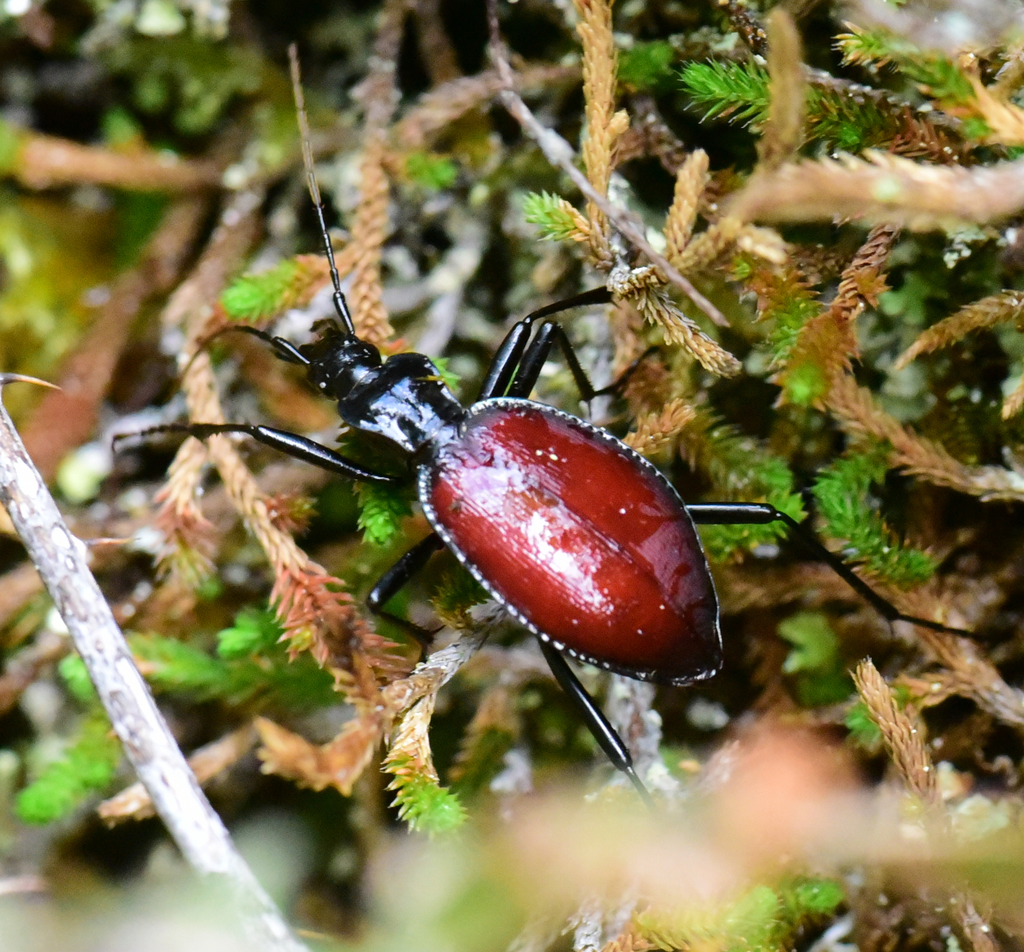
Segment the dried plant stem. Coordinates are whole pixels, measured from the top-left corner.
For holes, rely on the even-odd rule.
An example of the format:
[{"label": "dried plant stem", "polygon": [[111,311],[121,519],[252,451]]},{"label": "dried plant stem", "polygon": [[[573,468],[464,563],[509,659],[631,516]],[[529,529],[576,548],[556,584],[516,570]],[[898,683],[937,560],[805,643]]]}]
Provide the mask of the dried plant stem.
[{"label": "dried plant stem", "polygon": [[899,229],[889,223],[875,226],[843,272],[836,295],[825,310],[808,320],[801,331],[780,377],[784,379],[800,372],[807,367],[820,368],[825,379],[830,381],[851,370],[851,361],[860,355],[853,324],[868,303],[874,306],[880,293],[887,289],[883,275],[885,265]]},{"label": "dried plant stem", "polygon": [[673,442],[687,423],[694,419],[696,412],[689,404],[681,399],[670,400],[660,411],[652,411],[637,418],[636,429],[628,434],[623,441],[632,448],[645,456],[659,451]]},{"label": "dried plant stem", "polygon": [[699,199],[706,185],[708,172],[708,155],[702,150],[697,150],[687,156],[678,171],[676,177],[673,202],[666,218],[664,231],[667,243],[666,256],[676,261],[683,253],[690,241],[697,215]]},{"label": "dried plant stem", "polygon": [[914,231],[942,228],[964,222],[985,223],[1009,216],[1024,208],[1024,160],[970,168],[919,163],[893,155],[867,151],[864,158],[827,159],[789,163],[773,171],[753,175],[745,188],[730,199],[725,212],[746,221],[780,222],[791,221],[831,221],[848,219],[895,223]]},{"label": "dried plant stem", "polygon": [[894,449],[893,465],[898,466],[937,485],[943,485],[986,500],[1024,500],[1024,477],[1014,471],[994,466],[967,466],[957,461],[938,445],[912,432],[880,409],[868,389],[859,387],[851,375],[841,374],[834,380],[828,398],[828,407],[840,420],[845,429],[870,435],[891,443]]},{"label": "dried plant stem", "polygon": [[[0,496],[71,635],[125,751],[169,831],[190,865],[203,875],[222,877],[235,893],[252,942],[263,949],[297,952],[305,947],[292,936],[285,921],[234,846],[228,832],[201,791],[132,658],[127,645],[87,565],[85,547],[71,533],[20,440],[5,409],[0,402]],[[0,379],[0,387],[13,380],[27,379],[5,374]]]},{"label": "dried plant stem", "polygon": [[970,639],[915,627],[918,640],[950,672],[949,691],[972,699],[981,708],[1002,722],[1014,727],[1018,732],[1024,731],[1024,694],[1009,685],[994,666]]},{"label": "dried plant stem", "polygon": [[899,708],[886,682],[871,660],[867,659],[858,665],[854,677],[855,684],[874,721],[880,730],[886,747],[889,751],[904,783],[925,805],[937,809],[942,805],[934,766],[925,745],[923,732],[908,713]]},{"label": "dried plant stem", "polygon": [[806,81],[803,68],[800,38],[792,17],[783,7],[777,7],[768,15],[767,22],[769,43],[768,52],[771,98],[768,116],[758,146],[761,169],[777,168],[794,155],[802,143],[804,118],[806,103]]},{"label": "dried plant stem", "polygon": [[[581,151],[589,182],[600,195],[607,195],[612,166],[612,152],[615,141],[628,125],[625,115],[617,117],[614,113],[617,67],[617,56],[612,27],[611,0],[573,0],[579,19],[577,29],[583,48],[583,70],[585,113],[587,132]],[[591,248],[596,260],[611,260],[606,215],[592,200],[588,203],[587,216],[592,224],[590,231]]]},{"label": "dried plant stem", "polygon": [[[883,741],[893,760],[904,784],[929,809],[925,820],[937,833],[949,835],[950,828],[948,815],[944,809],[933,762],[925,742],[924,731],[911,714],[898,706],[888,685],[871,660],[866,658],[857,668],[853,678],[858,691],[881,732]],[[959,892],[952,895],[951,912],[959,927],[977,952],[996,952],[998,946],[992,936],[991,926],[979,912],[970,896]]]},{"label": "dried plant stem", "polygon": [[714,323],[720,326],[728,326],[728,321],[720,311],[661,255],[653,248],[625,210],[619,208],[598,192],[576,165],[576,155],[571,145],[556,132],[543,126],[515,90],[515,81],[498,31],[496,12],[492,1],[489,6],[492,27],[491,53],[502,80],[502,89],[498,95],[499,100],[541,150],[547,160],[565,173],[589,201],[599,209],[618,232],[645,255],[670,283],[675,285]]},{"label": "dried plant stem", "polygon": [[[180,327],[185,331],[186,345],[179,357],[179,365],[188,368],[182,382],[192,421],[217,423],[224,422],[208,356],[197,351],[201,345],[214,300],[257,237],[260,228],[258,213],[262,198],[262,192],[252,191],[238,194],[223,212],[219,223],[191,274],[178,287],[165,306],[161,319],[165,327]],[[180,448],[170,468],[167,482],[158,497],[162,507],[156,521],[170,537],[162,559],[165,568],[185,564],[179,557],[183,551],[189,550],[192,571],[203,575],[209,568],[203,543],[207,525],[196,502],[203,467],[208,459],[207,447],[190,438]],[[226,449],[221,452],[234,452],[228,440],[217,437]]]},{"label": "dried plant stem", "polygon": [[14,174],[18,181],[28,188],[41,189],[59,186],[88,184],[117,187],[132,191],[189,192],[219,187],[223,165],[211,160],[184,160],[165,152],[149,151],[119,152],[38,133],[28,133],[23,137],[14,166]]},{"label": "dried plant stem", "polygon": [[380,347],[393,333],[382,301],[381,252],[386,232],[389,185],[385,165],[388,154],[388,130],[397,104],[398,94],[395,83],[396,66],[407,5],[404,0],[386,0],[381,13],[369,74],[362,86],[360,95],[365,107],[365,145],[361,168],[360,199],[351,228],[351,244],[357,249],[349,300],[357,333],[362,338]]},{"label": "dried plant stem", "polygon": [[436,86],[452,80],[461,75],[456,52],[446,31],[442,17],[440,0],[414,0],[410,5],[415,11],[419,49],[421,59],[430,76],[432,86]]},{"label": "dried plant stem", "polygon": [[[204,444],[190,438],[181,446],[161,495],[162,507],[157,521],[170,539],[163,561],[204,570],[208,527],[195,501],[203,466],[208,459],[214,463],[232,502],[264,550],[274,570],[275,584],[271,598],[286,630],[294,638],[293,645],[313,648],[317,662],[350,671],[352,664],[350,653],[356,644],[375,655],[374,662],[387,674],[395,659],[386,655],[391,643],[373,635],[351,606],[348,594],[327,588],[338,583],[300,549],[290,533],[276,525],[270,514],[271,503],[227,436],[215,435]],[[257,234],[259,202],[254,195],[243,195],[227,210],[192,276],[178,289],[165,310],[164,318],[184,321],[188,343],[182,356],[187,368],[182,382],[190,415],[193,421],[219,424],[225,422],[209,358],[201,349],[212,308],[207,302],[214,299]],[[357,682],[368,704],[374,702],[377,687],[371,677]]]},{"label": "dried plant stem", "polygon": [[[501,77],[496,69],[488,69],[474,75],[451,80],[423,94],[404,116],[392,127],[391,136],[394,143],[401,149],[424,149],[453,122],[473,108],[487,105],[503,87]],[[515,74],[516,90],[521,93],[536,90],[546,90],[579,79],[579,66],[538,64],[522,66]]]}]

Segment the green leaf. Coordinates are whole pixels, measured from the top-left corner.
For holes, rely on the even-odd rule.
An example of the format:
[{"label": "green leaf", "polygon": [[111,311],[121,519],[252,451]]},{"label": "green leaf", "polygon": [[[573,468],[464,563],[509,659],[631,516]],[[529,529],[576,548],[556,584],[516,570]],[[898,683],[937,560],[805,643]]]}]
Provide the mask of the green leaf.
[{"label": "green leaf", "polygon": [[813,612],[801,612],[786,619],[778,625],[778,634],[793,646],[783,665],[783,670],[786,674],[804,671],[821,671],[833,668],[838,660],[839,640],[824,614]]},{"label": "green leaf", "polygon": [[274,315],[281,310],[298,270],[298,262],[287,258],[274,267],[257,275],[245,275],[237,279],[222,293],[221,304],[229,317],[236,320],[254,321]]},{"label": "green leaf", "polygon": [[794,646],[784,662],[783,671],[794,676],[795,693],[800,704],[806,708],[841,702],[849,697],[853,689],[852,679],[847,673],[839,651],[840,643],[824,614],[813,612],[802,612],[784,620],[778,627],[779,635]]},{"label": "green leaf", "polygon": [[221,659],[245,658],[257,655],[275,648],[283,635],[283,630],[275,614],[271,611],[252,608],[242,609],[236,618],[234,626],[223,630],[218,634],[217,654]]},{"label": "green leaf", "polygon": [[862,701],[858,701],[849,711],[844,719],[844,724],[850,732],[852,738],[855,742],[869,751],[877,749],[882,740],[882,735],[878,726],[872,718],[868,706]]},{"label": "green leaf", "polygon": [[450,358],[432,357],[431,360],[436,367],[443,382],[450,390],[456,393],[461,382],[460,376],[449,369]]},{"label": "green leaf", "polygon": [[785,918],[794,929],[807,917],[816,918],[833,915],[846,898],[845,889],[841,883],[831,879],[803,876],[798,876],[782,884],[780,888]]},{"label": "green leaf", "polygon": [[65,682],[71,694],[79,701],[86,704],[96,701],[97,695],[84,663],[79,655],[73,654],[62,659],[58,664],[58,671],[61,677]]}]

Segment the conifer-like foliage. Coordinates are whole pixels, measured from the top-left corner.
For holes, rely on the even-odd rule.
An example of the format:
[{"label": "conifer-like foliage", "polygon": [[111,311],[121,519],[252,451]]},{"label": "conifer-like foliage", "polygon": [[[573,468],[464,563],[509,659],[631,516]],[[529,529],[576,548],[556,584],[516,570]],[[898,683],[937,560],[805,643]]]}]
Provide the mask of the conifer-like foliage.
[{"label": "conifer-like foliage", "polygon": [[[267,852],[291,920],[327,947],[719,952],[818,950],[993,952],[1021,944],[1024,540],[1024,337],[1024,69],[1017,7],[1002,3],[779,4],[772,0],[467,3],[425,0],[299,5],[164,0],[135,4],[6,4],[0,20],[0,364],[62,386],[44,398],[6,387],[2,398],[91,559],[133,655],[216,811]],[[509,327],[532,309],[599,288],[611,301],[555,315],[601,396],[586,405],[557,345],[540,373],[534,399],[593,420],[652,461],[688,502],[774,505],[904,614],[933,624],[890,623],[782,524],[698,526],[721,608],[723,671],[684,688],[640,683],[571,664],[630,748],[655,807],[650,817],[555,685],[535,645],[451,553],[432,554],[375,618],[363,605],[370,587],[429,532],[413,484],[422,460],[355,429],[265,342],[224,330],[246,325],[304,346],[334,317],[329,271],[304,169],[284,47],[297,43],[312,160],[333,253],[358,336],[389,356],[423,351],[459,398],[471,404]],[[61,948],[121,943],[122,917],[167,874],[150,803],[121,756],[148,742],[101,702],[18,544],[8,535],[0,550],[0,933],[19,952],[23,920]],[[237,434],[197,440],[164,430],[110,446],[111,436],[184,421],[267,425],[311,437],[364,467],[410,479],[404,487],[355,485]],[[571,540],[542,550],[568,579],[581,568]],[[656,534],[633,547],[662,569],[675,559]],[[609,631],[609,649],[644,648],[643,632]],[[635,595],[596,581],[586,605]],[[75,916],[85,909],[110,932],[84,932]]]}]

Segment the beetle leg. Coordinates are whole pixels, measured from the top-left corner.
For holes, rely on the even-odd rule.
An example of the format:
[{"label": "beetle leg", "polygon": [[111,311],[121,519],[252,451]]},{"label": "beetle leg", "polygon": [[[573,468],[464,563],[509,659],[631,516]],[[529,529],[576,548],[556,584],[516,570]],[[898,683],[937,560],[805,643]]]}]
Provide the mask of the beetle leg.
[{"label": "beetle leg", "polygon": [[543,639],[538,639],[543,654],[558,684],[579,708],[588,728],[615,768],[627,776],[647,805],[653,809],[655,803],[634,769],[632,757],[626,745],[597,704],[583,686],[562,655],[548,642]]},{"label": "beetle leg", "polygon": [[779,521],[785,523],[791,535],[817,558],[827,564],[889,622],[904,621],[936,631],[962,636],[970,636],[970,632],[926,619],[902,613],[890,602],[871,588],[844,562],[830,551],[796,520],[768,504],[740,503],[687,504],[687,509],[696,524],[720,525],[763,524]]},{"label": "beetle leg", "polygon": [[[612,297],[607,288],[597,288],[541,308],[529,314],[513,326],[498,349],[485,376],[479,400],[505,395],[514,377],[518,387],[524,387],[527,395],[534,385],[552,344],[550,340],[545,344],[540,345],[543,351],[538,364],[534,367],[535,357],[531,361],[532,379],[521,380],[524,376],[523,360],[529,344],[531,352],[539,345],[537,340],[530,346],[530,338],[534,323],[552,315],[579,306],[611,303]],[[563,331],[562,348],[574,374],[586,378]],[[576,377],[582,393],[586,390],[594,392],[588,381],[583,386]],[[509,395],[525,395],[519,393]]]},{"label": "beetle leg", "polygon": [[358,481],[383,485],[397,485],[405,482],[407,477],[382,474],[371,471],[345,458],[335,451],[303,436],[272,427],[260,425],[234,424],[193,423],[189,424],[168,424],[129,434],[120,434],[114,437],[114,444],[129,437],[141,437],[163,432],[175,432],[184,433],[201,440],[216,434],[244,434],[291,457],[311,464],[320,468]]},{"label": "beetle leg", "polygon": [[557,343],[562,351],[567,365],[577,385],[583,402],[589,402],[595,396],[596,392],[586,373],[579,362],[572,345],[563,327],[554,321],[546,321],[541,326],[536,336],[524,354],[507,392],[508,397],[528,397],[536,383],[553,346]]},{"label": "beetle leg", "polygon": [[516,373],[507,388],[507,395],[514,397],[527,397],[535,385],[555,343],[559,346],[580,393],[582,401],[588,403],[597,396],[617,394],[624,388],[643,361],[659,349],[654,346],[650,347],[639,357],[612,383],[600,389],[595,389],[578,359],[572,344],[562,326],[554,321],[547,321],[542,324],[535,338],[522,355]]},{"label": "beetle leg", "polygon": [[648,348],[627,367],[619,377],[610,384],[600,389],[595,391],[595,396],[618,395],[624,390],[635,373],[647,358],[658,352],[658,346],[653,345]]},{"label": "beetle leg", "polygon": [[404,629],[420,643],[425,654],[429,649],[434,633],[386,611],[383,607],[427,562],[433,554],[444,547],[436,532],[432,532],[409,550],[393,565],[384,574],[373,587],[366,599],[367,606],[373,614],[386,618]]}]

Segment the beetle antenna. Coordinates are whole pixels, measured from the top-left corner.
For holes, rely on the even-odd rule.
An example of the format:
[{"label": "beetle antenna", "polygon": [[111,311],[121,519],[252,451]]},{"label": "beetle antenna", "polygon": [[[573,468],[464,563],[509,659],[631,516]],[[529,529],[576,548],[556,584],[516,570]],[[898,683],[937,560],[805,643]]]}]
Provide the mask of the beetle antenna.
[{"label": "beetle antenna", "polygon": [[200,340],[196,345],[196,352],[188,358],[188,362],[183,366],[178,378],[184,378],[201,353],[205,353],[207,348],[219,337],[229,333],[250,334],[269,344],[282,360],[286,360],[290,363],[300,363],[304,366],[308,366],[310,360],[291,341],[287,341],[282,337],[274,337],[256,328],[251,328],[244,324],[240,328],[230,324],[225,328],[220,328]]},{"label": "beetle antenna", "polygon": [[185,378],[195,361],[214,340],[230,332],[246,333],[258,338],[272,346],[279,358],[287,362],[308,366],[309,361],[296,346],[283,338],[274,336],[257,328],[245,325],[229,325],[220,328],[197,342],[195,351],[179,374],[179,378]]},{"label": "beetle antenna", "polygon": [[317,215],[334,290],[333,301],[336,312],[348,334],[355,337],[354,323],[341,287],[339,274],[335,261],[333,249],[325,217],[325,209],[320,190],[315,176],[310,138],[310,132],[301,83],[300,69],[296,44],[290,44],[289,50],[290,71],[302,144],[303,160],[307,178],[307,184]]}]

